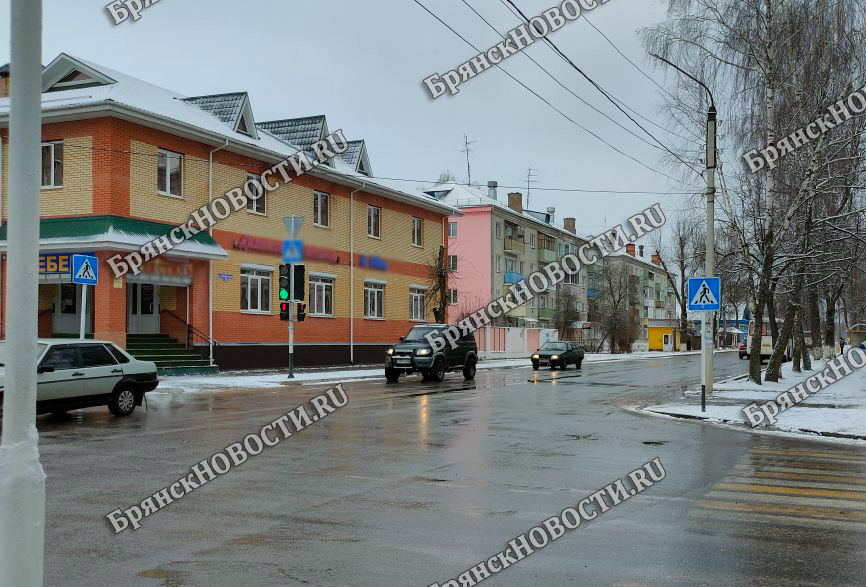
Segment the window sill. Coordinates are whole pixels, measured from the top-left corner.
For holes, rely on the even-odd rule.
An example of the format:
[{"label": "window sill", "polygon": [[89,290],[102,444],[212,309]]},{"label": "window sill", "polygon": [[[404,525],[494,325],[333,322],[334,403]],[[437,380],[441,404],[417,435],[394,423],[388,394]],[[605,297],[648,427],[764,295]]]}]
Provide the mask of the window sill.
[{"label": "window sill", "polygon": [[160,191],[158,189],[157,193],[158,195],[167,197],[180,200],[185,200],[185,197],[182,195],[177,195],[166,192]]},{"label": "window sill", "polygon": [[240,310],[241,314],[251,315],[268,316],[272,316],[275,314],[269,311],[247,310]]},{"label": "window sill", "polygon": [[313,223],[313,226],[317,228],[321,228],[329,230],[331,229],[330,225],[319,224],[317,223]]},{"label": "window sill", "polygon": [[381,236],[375,236],[368,233],[368,238],[371,238],[377,240],[381,240]]},{"label": "window sill", "polygon": [[383,321],[386,320],[382,317],[374,317],[364,316],[365,321],[366,320],[377,321]]},{"label": "window sill", "polygon": [[330,315],[324,314],[309,314],[309,317],[312,318],[334,319],[335,319],[335,315],[331,314]]},{"label": "window sill", "polygon": [[61,189],[65,186],[62,185],[53,185],[49,186],[41,186],[40,190],[45,191]]},{"label": "window sill", "polygon": [[422,324],[428,323],[428,321],[427,320],[415,319],[410,319],[410,322]]},{"label": "window sill", "polygon": [[411,245],[415,248],[423,249],[424,248],[423,245],[419,245],[414,243]]},{"label": "window sill", "polygon": [[246,208],[247,213],[258,216],[263,217],[267,217],[267,213],[258,212],[253,210],[247,209]]}]

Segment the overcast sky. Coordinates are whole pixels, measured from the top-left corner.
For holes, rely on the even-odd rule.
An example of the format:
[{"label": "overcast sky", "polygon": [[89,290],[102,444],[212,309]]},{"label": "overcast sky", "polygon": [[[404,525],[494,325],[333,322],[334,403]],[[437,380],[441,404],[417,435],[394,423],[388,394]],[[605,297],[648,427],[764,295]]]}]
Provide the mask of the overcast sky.
[{"label": "overcast sky", "polygon": [[[313,2],[278,0],[162,0],[143,11],[140,20],[114,25],[105,8],[106,0],[44,0],[43,62],[47,63],[64,51],[184,94],[195,95],[247,90],[257,121],[325,113],[331,130],[342,128],[349,139],[366,139],[374,176],[431,180],[447,168],[466,181],[466,157],[460,151],[465,133],[472,141],[472,182],[498,181],[502,186],[525,186],[527,167],[537,168],[537,187],[676,192],[688,189],[620,155],[561,116],[497,69],[488,70],[463,84],[458,95],[431,99],[421,81],[433,73],[444,73],[477,54],[412,0],[329,0]],[[581,18],[550,36],[554,43],[593,79],[619,99],[662,126],[667,124],[658,110],[660,92]],[[669,172],[660,162],[660,153],[601,117],[564,90],[523,55],[517,54],[503,62],[504,68],[572,118],[649,166]],[[667,211],[689,204],[683,196],[591,194],[533,191],[530,208],[557,207],[557,218],[576,216],[579,233],[599,233],[606,217],[609,226],[660,200]],[[610,0],[587,15],[631,60],[664,84],[664,76],[647,61],[635,31],[661,20],[664,11],[658,0]],[[582,77],[540,41],[525,50],[570,89],[632,130],[642,133]],[[474,45],[484,50],[502,40],[460,0],[420,0]],[[465,0],[502,32],[520,24],[500,0]],[[9,0],[0,0],[0,60],[9,59]],[[554,0],[514,0],[527,16],[535,16],[554,5]],[[673,140],[659,127],[643,124],[664,143]],[[419,184],[405,183],[405,191],[416,191]]]}]

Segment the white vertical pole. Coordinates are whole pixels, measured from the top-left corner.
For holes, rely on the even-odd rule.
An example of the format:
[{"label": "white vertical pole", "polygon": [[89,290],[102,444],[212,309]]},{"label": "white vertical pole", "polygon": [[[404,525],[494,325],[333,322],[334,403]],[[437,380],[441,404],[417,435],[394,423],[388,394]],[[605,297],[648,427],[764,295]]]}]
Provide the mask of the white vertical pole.
[{"label": "white vertical pole", "polygon": [[38,434],[35,424],[38,300],[38,273],[41,143],[41,80],[42,0],[11,0],[11,86],[9,190],[8,257],[7,271],[15,279],[8,279],[7,315],[7,346],[2,437],[0,444],[0,587],[41,587],[43,583],[45,504],[45,474],[39,461]]},{"label": "white vertical pole", "polygon": [[[707,224],[706,229],[706,260],[705,277],[714,277],[714,207],[715,185],[716,149],[716,107],[711,106],[708,113],[707,128],[706,180],[707,184],[706,203]],[[714,311],[704,311],[703,316],[702,364],[703,370],[703,380],[702,411],[705,411],[705,394],[713,394],[713,351],[714,347],[713,324]]]},{"label": "white vertical pole", "polygon": [[87,284],[82,284],[80,316],[80,339],[86,339],[86,323],[87,301]]}]

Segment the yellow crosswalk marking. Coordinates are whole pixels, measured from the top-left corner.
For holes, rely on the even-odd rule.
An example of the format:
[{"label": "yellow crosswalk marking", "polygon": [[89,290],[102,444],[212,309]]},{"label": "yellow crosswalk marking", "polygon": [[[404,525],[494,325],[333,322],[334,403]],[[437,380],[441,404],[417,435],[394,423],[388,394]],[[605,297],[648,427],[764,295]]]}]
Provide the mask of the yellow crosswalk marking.
[{"label": "yellow crosswalk marking", "polygon": [[823,519],[866,522],[866,512],[801,506],[754,503],[744,503],[726,502],[715,500],[701,500],[697,502],[698,507],[707,509],[774,514],[805,516]]},{"label": "yellow crosswalk marking", "polygon": [[852,485],[862,485],[866,486],[866,479],[861,479],[835,475],[795,473],[768,471],[755,471],[750,475],[754,478],[763,479],[774,479],[792,481],[808,481],[830,483],[836,483]]},{"label": "yellow crosswalk marking", "polygon": [[823,451],[792,449],[772,449],[756,448],[751,451],[753,455],[769,455],[792,456],[807,457],[825,459],[851,460],[863,462],[866,465],[866,455],[854,453],[837,451]]},{"label": "yellow crosswalk marking", "polygon": [[795,495],[861,500],[866,500],[866,491],[836,490],[810,488],[788,487],[773,485],[726,483],[718,483],[713,485],[714,489],[722,490]]}]

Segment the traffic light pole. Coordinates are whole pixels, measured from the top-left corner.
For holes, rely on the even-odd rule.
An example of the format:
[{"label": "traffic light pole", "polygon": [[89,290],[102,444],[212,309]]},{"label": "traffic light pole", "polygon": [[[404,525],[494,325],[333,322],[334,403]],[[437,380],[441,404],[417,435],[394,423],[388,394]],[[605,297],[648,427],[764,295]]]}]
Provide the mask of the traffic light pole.
[{"label": "traffic light pole", "polygon": [[294,310],[295,306],[294,277],[295,265],[291,263],[290,267],[289,280],[291,293],[289,302],[289,370],[288,379],[294,379],[293,370],[294,337]]}]

